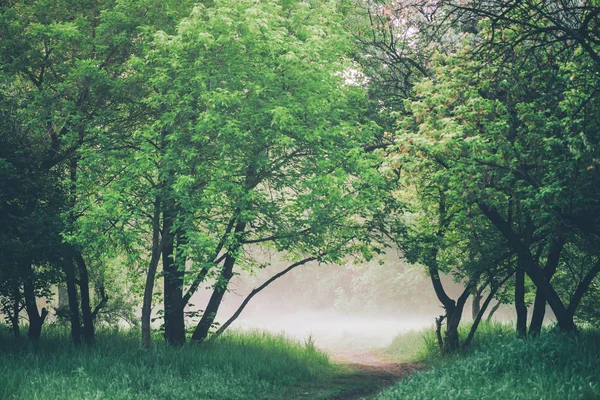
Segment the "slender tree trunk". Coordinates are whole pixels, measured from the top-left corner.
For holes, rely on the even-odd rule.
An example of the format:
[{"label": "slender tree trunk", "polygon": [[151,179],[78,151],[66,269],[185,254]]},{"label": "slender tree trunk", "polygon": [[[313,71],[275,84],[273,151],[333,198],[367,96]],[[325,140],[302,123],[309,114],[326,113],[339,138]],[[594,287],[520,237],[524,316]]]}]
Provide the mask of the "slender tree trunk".
[{"label": "slender tree trunk", "polygon": [[87,266],[83,257],[78,250],[74,249],[73,254],[79,273],[79,284],[81,300],[81,306],[83,321],[83,337],[86,344],[91,345],[93,344],[95,339],[94,322],[90,303],[89,276]]},{"label": "slender tree trunk", "polygon": [[525,272],[518,264],[515,276],[515,306],[517,318],[516,324],[516,328],[517,332],[520,337],[525,337],[527,332],[527,307],[525,303]]},{"label": "slender tree trunk", "polygon": [[501,305],[500,301],[498,301],[490,311],[486,319],[487,324],[488,323],[492,321],[492,318],[493,316],[500,307]]},{"label": "slender tree trunk", "polygon": [[141,320],[142,338],[142,345],[147,348],[149,348],[151,344],[151,322],[152,300],[153,292],[157,269],[163,245],[163,241],[160,234],[160,199],[157,195],[155,199],[152,226],[153,235],[152,240],[152,252],[145,283]]},{"label": "slender tree trunk", "polygon": [[198,324],[192,336],[192,341],[201,341],[205,340],[215,319],[223,297],[226,291],[228,283],[233,275],[232,271],[235,263],[235,257],[229,255],[225,260],[222,274],[214,289],[208,304],[201,319]]},{"label": "slender tree trunk", "polygon": [[11,320],[11,324],[13,333],[16,338],[20,338],[19,316],[21,308],[21,296],[20,285],[16,282],[13,288],[13,300]]},{"label": "slender tree trunk", "polygon": [[476,291],[473,295],[472,306],[472,319],[475,320],[479,314],[481,309],[481,301],[483,296],[483,292],[486,286],[484,285],[479,288]]},{"label": "slender tree trunk", "polygon": [[593,280],[597,277],[600,272],[600,257],[595,265],[588,272],[576,289],[571,299],[567,310],[569,314],[573,317],[575,313],[580,302],[587,291]]},{"label": "slender tree trunk", "polygon": [[[236,245],[225,258],[225,260],[220,278],[216,284],[208,304],[201,319],[198,324],[192,336],[192,340],[197,341],[202,341],[206,339],[210,329],[215,319],[223,297],[227,289],[230,280],[233,276],[233,270],[236,260],[235,254],[240,247]],[[237,235],[243,233],[246,227],[246,222],[237,222],[235,228],[234,233]]]},{"label": "slender tree trunk", "polygon": [[286,274],[293,269],[297,267],[305,264],[309,262],[318,259],[315,257],[308,257],[291,265],[284,270],[273,276],[257,288],[253,289],[250,294],[246,297],[242,303],[230,318],[210,337],[210,341],[214,340],[219,336],[236,320],[252,298],[264,289],[274,281]]},{"label": "slender tree trunk", "polygon": [[506,282],[514,273],[514,272],[504,278],[497,286],[492,286],[491,290],[483,304],[483,305],[478,314],[474,319],[473,324],[467,337],[462,346],[465,350],[470,344],[485,312],[491,301],[497,292]]},{"label": "slender tree trunk", "polygon": [[[185,258],[181,250],[176,252],[175,247],[175,238],[181,239],[180,232],[176,235],[170,231],[172,227],[175,216],[175,212],[163,213],[164,221],[163,230],[165,231],[164,238],[164,243],[162,255],[163,271],[163,280],[165,331],[165,338],[167,342],[172,345],[180,345],[185,343],[185,331],[184,308],[182,303],[183,291],[183,283],[185,263],[183,259],[183,266],[181,258]],[[178,246],[184,243],[180,240],[178,240]]]},{"label": "slender tree trunk", "polygon": [[80,318],[79,303],[75,279],[75,274],[74,267],[71,260],[69,259],[64,261],[64,270],[66,277],[67,294],[68,298],[69,314],[71,329],[71,336],[73,343],[77,344],[81,343],[82,332]]},{"label": "slender tree trunk", "polygon": [[39,313],[36,301],[34,279],[35,279],[33,270],[28,262],[25,266],[26,275],[24,281],[24,294],[26,310],[28,315],[29,323],[28,337],[30,340],[37,341],[41,335],[42,326],[48,314],[46,308],[42,308],[41,313]]}]

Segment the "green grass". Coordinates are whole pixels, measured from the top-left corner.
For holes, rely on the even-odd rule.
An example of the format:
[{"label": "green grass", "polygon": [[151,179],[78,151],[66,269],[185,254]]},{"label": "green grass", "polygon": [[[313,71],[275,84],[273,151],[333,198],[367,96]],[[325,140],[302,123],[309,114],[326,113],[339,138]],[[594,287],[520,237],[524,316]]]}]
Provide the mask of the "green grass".
[{"label": "green grass", "polygon": [[0,399],[189,399],[281,399],[302,396],[309,398],[328,398],[343,389],[329,386],[331,379],[338,371],[325,354],[315,349],[311,343],[301,344],[284,337],[259,332],[247,333],[231,333],[208,345],[187,345],[180,348],[167,347],[160,339],[149,351],[140,347],[139,335],[132,331],[102,330],[98,332],[96,346],[76,348],[69,343],[67,331],[47,325],[39,345],[33,345],[25,340],[15,341],[5,329],[0,329]]},{"label": "green grass", "polygon": [[[546,331],[540,337],[523,340],[515,337],[514,329],[511,325],[494,324],[481,326],[467,355],[440,360],[435,347],[435,337],[431,330],[399,336],[385,351],[389,356],[399,358],[407,348],[414,357],[425,359],[429,365],[429,371],[419,373],[376,396],[377,400],[406,399],[539,399],[549,400],[582,399],[600,399],[600,331],[585,330],[575,337]],[[463,338],[466,334],[466,326],[461,334]]]}]

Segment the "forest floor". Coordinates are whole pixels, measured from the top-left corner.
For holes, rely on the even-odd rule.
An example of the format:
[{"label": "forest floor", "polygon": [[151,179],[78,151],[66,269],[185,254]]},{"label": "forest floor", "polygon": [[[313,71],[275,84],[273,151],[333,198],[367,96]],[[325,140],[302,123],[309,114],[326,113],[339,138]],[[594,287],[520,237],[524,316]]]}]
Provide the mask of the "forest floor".
[{"label": "forest floor", "polygon": [[335,384],[348,388],[333,399],[338,400],[349,400],[360,399],[377,393],[420,370],[424,370],[424,365],[416,362],[397,362],[386,359],[383,355],[376,354],[372,351],[366,350],[359,350],[357,351],[330,351],[332,361],[344,368],[348,373],[339,375],[334,378]]}]

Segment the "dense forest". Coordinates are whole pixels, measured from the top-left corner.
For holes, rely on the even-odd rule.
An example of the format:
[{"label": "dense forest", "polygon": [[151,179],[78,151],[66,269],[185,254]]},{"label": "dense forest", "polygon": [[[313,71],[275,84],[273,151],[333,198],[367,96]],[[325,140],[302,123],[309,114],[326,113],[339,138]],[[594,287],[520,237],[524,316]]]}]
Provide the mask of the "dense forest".
[{"label": "dense forest", "polygon": [[[119,368],[142,359],[151,365],[160,356],[180,372],[188,365],[251,365],[235,358],[254,340],[249,358],[272,368],[256,374],[276,377],[266,386],[241,383],[237,370],[227,370],[236,384],[217,374],[209,392],[148,391],[143,398],[293,398],[280,389],[325,375],[327,357],[308,340],[304,346],[256,333],[252,340],[229,327],[252,303],[292,270],[311,270],[300,284],[312,299],[339,284],[335,300],[340,308],[372,312],[382,304],[423,308],[414,299],[426,290],[438,315],[426,336],[431,355],[469,366],[469,348],[496,350],[501,337],[519,351],[553,353],[563,342],[576,377],[577,354],[596,354],[600,318],[600,2],[588,0],[379,0],[209,0],[197,2],[165,0],[6,0],[0,4],[0,260],[0,315],[4,321],[0,338],[0,398],[46,398],[43,382],[36,393],[19,391],[24,384],[8,370],[28,367],[58,344],[74,360],[102,347],[115,357],[127,353]],[[578,387],[555,398],[592,398],[600,395],[597,362]],[[225,320],[218,312],[237,278],[249,285],[239,308]],[[95,389],[77,386],[78,395],[56,392],[47,398],[137,398],[136,392],[101,393],[102,383]],[[499,306],[510,307],[516,321],[490,334],[492,315]],[[427,392],[414,398],[483,398],[480,392]],[[273,364],[285,347],[303,355]],[[394,389],[380,398],[407,398],[409,391]],[[427,375],[419,373],[408,384],[418,388]],[[334,389],[308,398],[338,398]],[[296,381],[285,380],[304,369],[312,371]],[[20,365],[17,361],[25,348],[32,359]],[[200,290],[209,290],[201,305],[195,299]],[[515,392],[505,393],[492,398],[517,398]],[[228,391],[235,385],[246,387],[242,393]],[[542,392],[521,398],[548,398]],[[354,264],[366,272],[357,279]],[[390,266],[399,256],[402,268]]]}]

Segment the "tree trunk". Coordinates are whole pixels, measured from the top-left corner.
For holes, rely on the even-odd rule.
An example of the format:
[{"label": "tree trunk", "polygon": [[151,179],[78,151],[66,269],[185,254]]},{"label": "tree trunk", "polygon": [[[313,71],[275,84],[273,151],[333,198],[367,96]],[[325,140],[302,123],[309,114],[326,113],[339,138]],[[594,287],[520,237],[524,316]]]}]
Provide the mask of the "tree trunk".
[{"label": "tree trunk", "polygon": [[580,302],[587,291],[589,287],[593,281],[600,272],[600,257],[596,263],[585,276],[576,289],[571,299],[568,307],[568,311],[572,319]]},{"label": "tree trunk", "polygon": [[223,267],[223,271],[221,275],[221,279],[217,282],[205,311],[192,336],[192,340],[197,341],[201,341],[205,340],[215,319],[223,297],[226,291],[228,283],[233,275],[232,271],[235,263],[235,257],[231,256],[227,256]]},{"label": "tree trunk", "polygon": [[16,283],[13,289],[13,305],[11,315],[11,324],[13,333],[16,338],[20,337],[19,315],[21,308],[21,299],[20,284]]},{"label": "tree trunk", "polygon": [[31,266],[28,262],[25,266],[26,275],[24,281],[24,294],[26,310],[28,316],[29,322],[28,338],[34,341],[38,341],[41,335],[42,326],[48,314],[46,308],[42,308],[41,313],[39,313],[36,300],[34,280],[35,280],[34,274]]},{"label": "tree trunk", "polygon": [[463,349],[467,349],[470,344],[485,312],[495,294],[506,282],[514,273],[514,271],[509,275],[508,275],[496,286],[492,285],[491,290],[478,314],[474,319],[473,324],[467,337],[462,345]]},{"label": "tree trunk", "polygon": [[520,265],[517,265],[517,269],[515,275],[515,306],[517,319],[516,323],[516,327],[517,333],[519,337],[525,337],[527,332],[527,307],[525,303],[525,272]]},{"label": "tree trunk", "polygon": [[486,319],[486,322],[489,323],[492,321],[492,318],[495,313],[500,307],[501,304],[499,300],[490,311]]},{"label": "tree trunk", "polygon": [[68,307],[68,296],[66,284],[62,283],[58,283],[58,307],[60,308],[64,308]]},{"label": "tree trunk", "polygon": [[462,308],[456,306],[446,310],[446,330],[444,336],[443,346],[442,351],[442,355],[446,355],[456,353],[460,348],[459,335],[458,331],[458,327],[460,323],[462,315]]},{"label": "tree trunk", "polygon": [[276,274],[269,279],[258,287],[252,290],[250,294],[246,297],[242,303],[230,318],[211,336],[210,341],[214,340],[219,336],[236,320],[252,298],[264,289],[274,281],[286,274],[293,269],[297,267],[305,264],[318,258],[314,257],[308,257],[289,266],[284,270]]},{"label": "tree trunk", "polygon": [[[163,215],[164,244],[162,254],[163,272],[164,316],[165,330],[164,334],[167,342],[172,345],[180,345],[185,343],[185,332],[184,307],[182,303],[183,291],[183,284],[185,261],[181,262],[180,258],[185,258],[181,251],[177,252],[175,249],[175,239],[176,235],[171,231],[174,220],[175,213],[171,212],[164,212]],[[177,238],[181,238],[181,234],[177,234]],[[180,239],[178,245],[183,244]]]},{"label": "tree trunk", "polygon": [[[234,247],[226,257],[220,279],[216,284],[208,304],[201,319],[198,324],[192,336],[192,340],[197,341],[201,341],[205,340],[215,319],[223,297],[227,289],[228,284],[233,275],[233,270],[236,260],[235,254],[240,246],[236,245]],[[246,227],[246,222],[237,222],[234,232],[236,235],[243,233]]]},{"label": "tree trunk", "polygon": [[553,311],[558,321],[559,329],[563,332],[576,332],[576,327],[573,320],[573,315],[569,313],[559,296],[551,284],[546,279],[543,272],[538,263],[533,257],[529,249],[525,246],[514,232],[511,227],[496,210],[483,204],[479,203],[479,207],[482,211],[499,230],[516,253],[521,262],[524,269],[535,285],[545,297]]},{"label": "tree trunk", "polygon": [[475,320],[479,314],[481,309],[481,301],[483,296],[483,292],[486,286],[485,285],[476,290],[477,291],[473,294],[472,307],[472,319]]},{"label": "tree trunk", "polygon": [[160,235],[160,198],[157,196],[154,203],[152,243],[152,252],[145,283],[141,320],[142,338],[142,344],[145,348],[149,348],[151,344],[151,322],[152,300],[153,292],[157,269],[163,245],[163,241]]},{"label": "tree trunk", "polygon": [[[559,231],[556,236],[556,237],[552,242],[548,255],[544,272],[547,281],[550,282],[558,267],[560,256],[566,240],[565,235]],[[529,329],[530,335],[536,336],[540,333],[545,315],[546,303],[546,299],[543,294],[539,289],[536,289],[536,295],[534,303],[534,307]]]},{"label": "tree trunk", "polygon": [[75,279],[74,268],[71,260],[65,260],[64,266],[64,270],[66,277],[67,294],[68,296],[69,313],[71,328],[71,335],[73,343],[80,344],[82,334],[79,311],[79,303]]},{"label": "tree trunk", "polygon": [[83,321],[83,334],[84,340],[88,345],[92,345],[95,339],[94,324],[94,320],[92,314],[90,302],[89,282],[89,278],[87,266],[83,257],[78,250],[74,249],[73,255],[77,265],[79,274],[79,284],[81,300],[81,306]]}]

